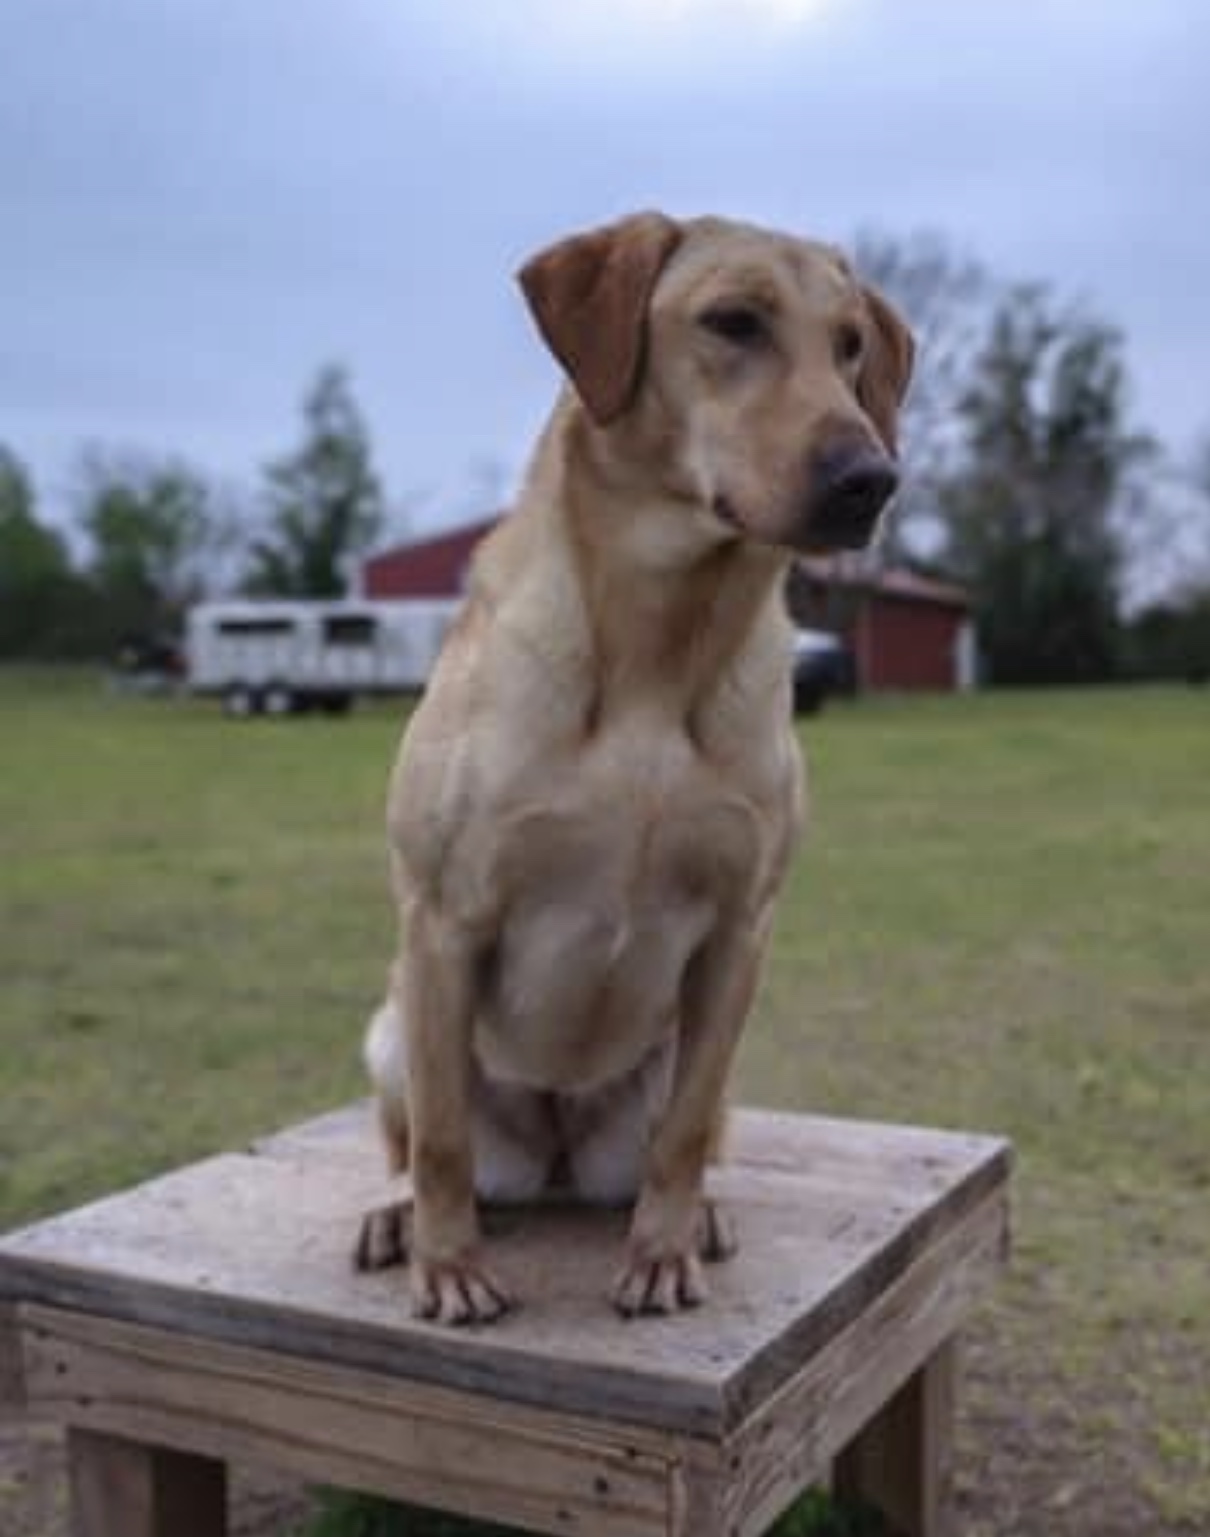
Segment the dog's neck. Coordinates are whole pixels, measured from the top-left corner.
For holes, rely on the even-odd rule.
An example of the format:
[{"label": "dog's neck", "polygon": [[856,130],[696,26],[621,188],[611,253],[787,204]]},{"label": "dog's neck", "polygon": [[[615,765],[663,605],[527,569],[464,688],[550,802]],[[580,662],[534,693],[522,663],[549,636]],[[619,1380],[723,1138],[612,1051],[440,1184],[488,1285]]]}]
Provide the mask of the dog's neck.
[{"label": "dog's neck", "polygon": [[651,703],[689,717],[737,675],[760,627],[765,668],[787,670],[780,639],[784,623],[780,593],[788,557],[781,551],[735,537],[721,526],[716,530],[692,501],[619,473],[578,406],[565,398],[557,408],[536,450],[521,505],[564,542],[568,568],[581,598],[598,712],[607,712],[615,699]]}]

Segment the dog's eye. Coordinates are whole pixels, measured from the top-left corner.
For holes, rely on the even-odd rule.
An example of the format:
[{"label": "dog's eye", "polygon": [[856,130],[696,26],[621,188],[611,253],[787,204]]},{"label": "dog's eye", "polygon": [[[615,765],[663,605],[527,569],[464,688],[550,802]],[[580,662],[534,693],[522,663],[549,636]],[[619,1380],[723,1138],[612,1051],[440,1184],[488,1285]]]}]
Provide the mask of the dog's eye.
[{"label": "dog's eye", "polygon": [[835,351],[838,361],[842,364],[852,364],[860,360],[864,347],[864,337],[859,327],[847,322],[838,328],[835,338]]},{"label": "dog's eye", "polygon": [[764,340],[767,335],[766,323],[762,314],[752,307],[740,305],[724,305],[707,310],[699,316],[699,324],[706,330],[738,346],[752,346]]}]

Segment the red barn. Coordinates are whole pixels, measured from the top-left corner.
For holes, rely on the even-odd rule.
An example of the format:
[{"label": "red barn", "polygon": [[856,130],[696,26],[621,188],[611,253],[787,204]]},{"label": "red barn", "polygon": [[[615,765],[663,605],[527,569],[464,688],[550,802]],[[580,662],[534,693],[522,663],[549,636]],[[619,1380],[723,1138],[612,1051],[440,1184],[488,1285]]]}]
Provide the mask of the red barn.
[{"label": "red barn", "polygon": [[473,546],[497,524],[500,514],[470,524],[461,526],[430,538],[397,546],[367,558],[362,567],[362,595],[369,598],[455,597],[464,591]]},{"label": "red barn", "polygon": [[975,637],[969,597],[962,588],[920,576],[906,569],[878,569],[861,557],[840,556],[802,559],[791,574],[787,595],[791,613],[798,623],[835,632],[845,641],[853,656],[857,687],[872,690],[920,690],[947,691],[972,687],[976,680]]},{"label": "red barn", "polygon": [[[860,557],[842,556],[834,558],[806,558],[797,563],[787,586],[787,602],[797,623],[837,633],[853,654],[857,688],[873,690],[952,690],[971,686],[975,680],[975,651],[969,599],[962,589],[901,570],[876,570]],[[472,550],[497,523],[499,514],[428,538],[389,549],[367,559],[363,566],[362,591],[367,598],[456,597],[464,591]]]}]

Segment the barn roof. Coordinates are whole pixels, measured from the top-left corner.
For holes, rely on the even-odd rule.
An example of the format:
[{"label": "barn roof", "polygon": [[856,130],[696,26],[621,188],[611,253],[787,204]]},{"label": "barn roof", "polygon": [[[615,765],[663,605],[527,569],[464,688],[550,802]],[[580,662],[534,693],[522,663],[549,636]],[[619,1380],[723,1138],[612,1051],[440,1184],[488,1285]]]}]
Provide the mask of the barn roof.
[{"label": "barn roof", "polygon": [[921,575],[904,567],[872,568],[865,560],[843,557],[801,557],[799,564],[811,580],[825,586],[838,586],[880,593],[888,596],[967,609],[971,607],[970,594],[961,586]]},{"label": "barn roof", "polygon": [[[410,590],[455,595],[460,591],[472,547],[498,523],[504,511],[417,540],[398,544],[369,556],[363,568],[366,591],[372,596],[381,583],[405,576]],[[861,555],[802,557],[798,563],[810,580],[823,586],[849,588],[906,600],[966,609],[972,607],[969,593],[958,585],[926,577],[903,567],[876,569]]]},{"label": "barn roof", "polygon": [[443,531],[426,538],[395,545],[371,555],[363,562],[361,585],[367,597],[409,596],[457,596],[463,591],[472,549],[496,524],[504,514],[498,513],[474,522]]},{"label": "barn roof", "polygon": [[405,555],[418,555],[452,546],[461,548],[469,543],[473,543],[491,531],[504,515],[504,509],[485,517],[445,529],[423,538],[403,541],[376,552],[367,558],[374,561]]}]

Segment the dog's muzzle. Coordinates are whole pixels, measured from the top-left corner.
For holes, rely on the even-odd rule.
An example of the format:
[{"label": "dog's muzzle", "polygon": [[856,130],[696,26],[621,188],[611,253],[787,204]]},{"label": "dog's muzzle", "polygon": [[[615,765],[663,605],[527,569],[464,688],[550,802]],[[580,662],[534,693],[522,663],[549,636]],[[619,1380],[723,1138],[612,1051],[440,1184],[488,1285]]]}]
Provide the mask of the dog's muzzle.
[{"label": "dog's muzzle", "polygon": [[845,444],[826,448],[814,458],[810,474],[808,500],[800,527],[802,546],[818,550],[862,549],[871,541],[881,513],[899,485],[899,472],[887,455],[869,444]]}]

